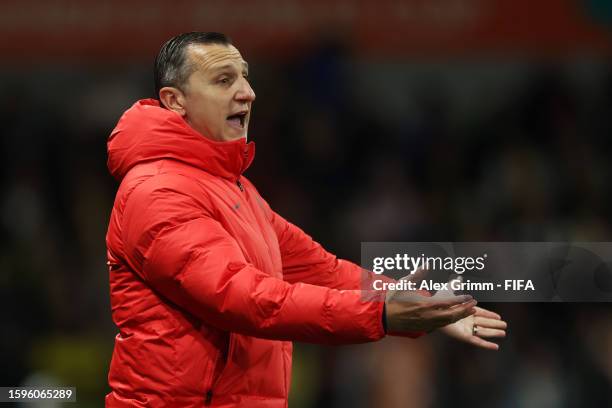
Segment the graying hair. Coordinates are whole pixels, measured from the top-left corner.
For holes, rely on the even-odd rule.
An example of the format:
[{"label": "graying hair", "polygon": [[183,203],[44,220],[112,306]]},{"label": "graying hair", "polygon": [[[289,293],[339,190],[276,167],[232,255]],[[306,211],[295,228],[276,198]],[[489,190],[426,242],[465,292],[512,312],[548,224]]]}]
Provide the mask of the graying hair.
[{"label": "graying hair", "polygon": [[181,89],[186,81],[193,71],[194,67],[187,59],[187,50],[190,45],[195,44],[216,44],[231,45],[231,39],[223,34],[215,32],[188,32],[176,36],[167,41],[162,47],[156,57],[154,65],[155,97],[159,99],[159,92],[162,87],[171,86]]}]

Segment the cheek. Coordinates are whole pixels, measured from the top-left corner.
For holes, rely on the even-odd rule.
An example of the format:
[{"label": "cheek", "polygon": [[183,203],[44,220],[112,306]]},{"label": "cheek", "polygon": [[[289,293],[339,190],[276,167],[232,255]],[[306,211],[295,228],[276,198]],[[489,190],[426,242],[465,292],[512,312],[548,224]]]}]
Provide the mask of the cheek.
[{"label": "cheek", "polygon": [[220,130],[225,124],[226,115],[227,109],[223,109],[227,103],[222,100],[219,95],[213,92],[199,92],[190,95],[188,102],[189,106],[188,115],[194,123],[197,123],[198,127],[210,131]]},{"label": "cheek", "polygon": [[210,126],[217,128],[223,126],[225,119],[223,116],[221,111],[217,105],[209,102],[206,108],[206,116],[210,122]]},{"label": "cheek", "polygon": [[192,109],[194,115],[199,123],[208,127],[213,127],[218,120],[218,112],[213,102],[212,104],[209,98],[199,97],[194,99]]}]

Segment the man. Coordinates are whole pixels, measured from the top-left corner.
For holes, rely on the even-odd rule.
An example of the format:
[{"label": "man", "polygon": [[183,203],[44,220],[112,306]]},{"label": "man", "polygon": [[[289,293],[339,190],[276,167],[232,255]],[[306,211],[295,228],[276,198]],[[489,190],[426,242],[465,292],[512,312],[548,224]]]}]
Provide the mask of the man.
[{"label": "man", "polygon": [[118,329],[109,376],[111,391],[105,400],[108,407],[187,407],[209,405],[220,407],[286,407],[290,384],[292,340],[316,343],[341,344],[375,341],[384,337],[387,331],[412,336],[454,323],[447,329],[452,335],[485,347],[497,347],[471,332],[475,319],[479,319],[480,336],[502,335],[505,325],[496,314],[477,308],[469,297],[429,298],[408,292],[389,292],[366,296],[359,290],[363,280],[372,279],[356,265],[334,257],[298,228],[274,212],[242,174],[254,159],[254,144],[246,142],[254,93],[248,81],[248,64],[224,35],[216,33],[184,33],[164,44],[155,62],[155,83],[158,100],[140,100],[123,114],[108,141],[108,167],[120,182],[107,234],[112,314]]}]

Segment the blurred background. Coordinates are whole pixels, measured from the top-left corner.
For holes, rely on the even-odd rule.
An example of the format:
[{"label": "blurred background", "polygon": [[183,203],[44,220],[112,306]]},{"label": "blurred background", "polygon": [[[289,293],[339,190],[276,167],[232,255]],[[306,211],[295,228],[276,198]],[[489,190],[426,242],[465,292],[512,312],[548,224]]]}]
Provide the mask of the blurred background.
[{"label": "blurred background", "polygon": [[[106,171],[106,139],[122,112],[138,99],[153,96],[152,62],[163,41],[184,31],[219,31],[229,35],[250,64],[252,83],[257,95],[249,138],[257,143],[257,157],[247,174],[275,210],[298,225],[337,255],[359,262],[360,241],[612,241],[612,0],[407,0],[403,1],[291,0],[178,1],[4,0],[0,5],[0,122],[2,126],[0,173],[0,347],[2,387],[33,384],[77,386],[78,406],[99,407],[108,389],[106,377],[116,329],[111,321],[104,238],[117,184]],[[375,344],[330,348],[296,343],[290,407],[604,407],[612,402],[612,311],[608,304],[488,304],[509,322],[508,336],[498,353],[476,350],[433,333],[417,340],[389,338]]]}]

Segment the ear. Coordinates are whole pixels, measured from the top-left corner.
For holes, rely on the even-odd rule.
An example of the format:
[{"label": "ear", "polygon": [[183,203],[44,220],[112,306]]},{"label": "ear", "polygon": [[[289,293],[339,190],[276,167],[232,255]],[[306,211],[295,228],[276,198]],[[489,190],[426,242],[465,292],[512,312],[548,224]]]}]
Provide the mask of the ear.
[{"label": "ear", "polygon": [[162,87],[159,92],[159,98],[162,105],[168,109],[178,113],[182,116],[186,116],[185,103],[185,97],[183,93],[180,89],[173,87]]}]

